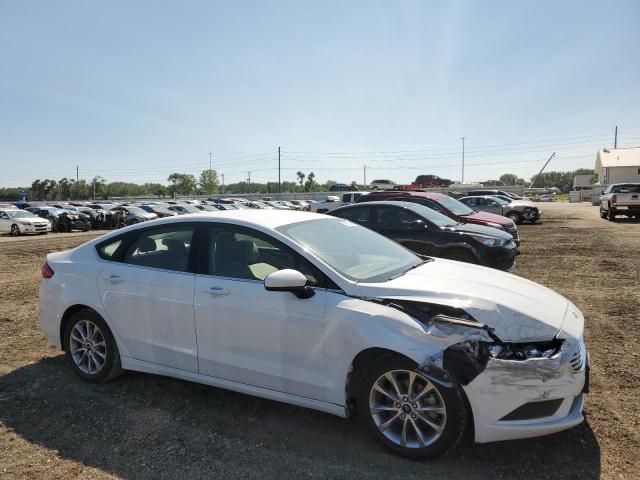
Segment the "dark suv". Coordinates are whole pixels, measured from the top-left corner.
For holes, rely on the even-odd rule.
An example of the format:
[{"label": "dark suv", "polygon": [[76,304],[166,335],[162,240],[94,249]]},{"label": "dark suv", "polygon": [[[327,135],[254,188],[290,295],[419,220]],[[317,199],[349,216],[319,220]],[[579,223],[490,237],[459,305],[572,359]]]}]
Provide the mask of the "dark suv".
[{"label": "dark suv", "polygon": [[403,245],[418,254],[438,257],[482,265],[508,271],[514,267],[517,253],[517,247],[511,236],[503,231],[493,228],[470,224],[461,224],[429,208],[410,202],[388,202],[384,201],[350,205],[330,211],[328,215],[344,218],[373,230]]},{"label": "dark suv", "polygon": [[467,224],[471,223],[500,229],[510,234],[519,245],[519,238],[517,226],[511,219],[503,216],[487,212],[477,211],[472,209],[455,199],[445,194],[433,192],[411,191],[385,191],[383,192],[372,192],[359,198],[355,203],[383,200],[403,201],[416,203],[430,208],[458,222]]}]

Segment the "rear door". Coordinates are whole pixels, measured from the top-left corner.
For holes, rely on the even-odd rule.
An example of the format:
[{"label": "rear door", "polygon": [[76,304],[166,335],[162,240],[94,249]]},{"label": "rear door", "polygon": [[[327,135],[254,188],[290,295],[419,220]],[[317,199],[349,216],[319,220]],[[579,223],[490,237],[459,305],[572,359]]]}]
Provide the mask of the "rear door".
[{"label": "rear door", "polygon": [[[129,354],[134,359],[197,373],[197,351],[193,303],[195,274],[189,271],[189,258],[194,237],[195,227],[184,223],[174,223],[167,226],[144,229],[126,245],[104,245],[98,253],[107,260],[99,275],[98,281],[104,309],[112,326],[124,343]],[[120,261],[109,261],[109,252],[113,253],[122,249]]]}]

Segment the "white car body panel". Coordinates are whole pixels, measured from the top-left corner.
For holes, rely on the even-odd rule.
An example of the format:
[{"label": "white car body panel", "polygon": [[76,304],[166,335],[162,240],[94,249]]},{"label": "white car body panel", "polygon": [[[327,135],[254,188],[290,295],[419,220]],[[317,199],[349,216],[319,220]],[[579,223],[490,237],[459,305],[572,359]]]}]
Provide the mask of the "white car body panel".
[{"label": "white car body panel", "polygon": [[[438,258],[385,283],[358,283],[345,278],[275,228],[286,224],[313,219],[328,221],[328,216],[303,212],[267,210],[231,210],[154,220],[109,233],[72,250],[49,255],[47,260],[55,272],[53,278],[42,280],[40,288],[40,324],[50,342],[59,347],[61,320],[66,310],[75,305],[86,305],[101,315],[114,333],[124,368],[176,377],[311,408],[342,416],[348,415],[345,387],[354,357],[367,349],[382,348],[406,356],[424,369],[438,360],[449,346],[485,335],[484,331],[464,329],[447,333],[445,329],[431,328],[397,308],[370,301],[369,297],[426,302],[460,308],[487,325],[505,341],[551,340],[555,335],[565,341],[556,357],[521,361],[490,359],[484,370],[464,387],[474,419],[476,441],[484,442],[542,435],[565,429],[582,422],[582,391],[585,380],[585,370],[571,371],[570,362],[581,347],[584,357],[582,314],[562,296],[532,282],[495,270]],[[299,299],[289,292],[267,292],[260,282],[185,273],[168,273],[142,267],[131,267],[99,258],[94,245],[125,232],[171,223],[212,221],[244,226],[269,234],[308,259],[339,287],[340,291],[317,289],[312,299]],[[503,416],[531,400],[563,398],[561,407],[552,417],[526,421],[499,421]],[[126,279],[118,286],[102,284],[114,273]],[[218,294],[207,293],[211,287],[218,289]]]}]

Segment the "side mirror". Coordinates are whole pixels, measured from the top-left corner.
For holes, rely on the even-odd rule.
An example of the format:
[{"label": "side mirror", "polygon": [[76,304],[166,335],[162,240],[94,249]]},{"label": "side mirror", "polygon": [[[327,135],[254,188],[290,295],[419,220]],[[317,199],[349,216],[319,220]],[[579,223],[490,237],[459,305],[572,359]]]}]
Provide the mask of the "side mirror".
[{"label": "side mirror", "polygon": [[413,231],[417,231],[426,230],[427,226],[423,220],[415,220],[409,224],[409,229]]},{"label": "side mirror", "polygon": [[299,271],[291,269],[282,269],[267,275],[264,280],[264,286],[267,291],[287,291],[292,293],[301,299],[311,298],[314,294],[314,290],[306,286],[307,278]]}]

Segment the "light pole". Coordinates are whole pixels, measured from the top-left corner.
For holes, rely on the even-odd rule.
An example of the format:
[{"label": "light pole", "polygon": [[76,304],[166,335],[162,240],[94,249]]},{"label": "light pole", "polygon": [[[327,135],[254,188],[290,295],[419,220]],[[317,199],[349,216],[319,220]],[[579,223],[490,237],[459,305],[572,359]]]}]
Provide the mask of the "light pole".
[{"label": "light pole", "polygon": [[462,143],[462,174],[461,183],[464,184],[464,171],[465,151],[465,137],[461,137]]},{"label": "light pole", "polygon": [[209,157],[209,170],[213,169],[212,168],[212,152],[210,152],[208,153]]}]

